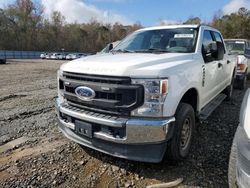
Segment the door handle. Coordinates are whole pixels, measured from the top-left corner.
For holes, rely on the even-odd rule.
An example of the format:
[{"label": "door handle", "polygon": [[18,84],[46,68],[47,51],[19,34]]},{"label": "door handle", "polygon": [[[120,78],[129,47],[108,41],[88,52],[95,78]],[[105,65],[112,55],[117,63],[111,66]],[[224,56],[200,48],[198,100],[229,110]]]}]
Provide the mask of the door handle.
[{"label": "door handle", "polygon": [[218,63],[218,68],[222,67],[224,65],[222,63]]}]

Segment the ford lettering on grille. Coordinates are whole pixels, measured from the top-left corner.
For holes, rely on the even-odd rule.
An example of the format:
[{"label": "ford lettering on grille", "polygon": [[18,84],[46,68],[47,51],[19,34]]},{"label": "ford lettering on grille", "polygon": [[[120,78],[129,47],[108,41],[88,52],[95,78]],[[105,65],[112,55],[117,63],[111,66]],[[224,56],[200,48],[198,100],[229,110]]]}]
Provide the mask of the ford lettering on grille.
[{"label": "ford lettering on grille", "polygon": [[95,91],[92,89],[88,87],[84,86],[80,86],[75,89],[75,93],[79,99],[86,101],[88,101],[92,100],[95,96]]}]

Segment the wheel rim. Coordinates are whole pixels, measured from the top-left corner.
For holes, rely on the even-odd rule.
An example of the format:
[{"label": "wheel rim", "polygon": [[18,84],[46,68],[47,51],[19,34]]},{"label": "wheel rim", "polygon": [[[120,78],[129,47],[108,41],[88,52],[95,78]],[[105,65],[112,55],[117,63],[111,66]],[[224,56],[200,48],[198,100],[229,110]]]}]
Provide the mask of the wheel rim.
[{"label": "wheel rim", "polygon": [[184,121],[182,128],[181,134],[180,145],[180,149],[183,150],[187,149],[188,145],[189,147],[189,141],[190,143],[192,125],[190,117],[187,117]]}]

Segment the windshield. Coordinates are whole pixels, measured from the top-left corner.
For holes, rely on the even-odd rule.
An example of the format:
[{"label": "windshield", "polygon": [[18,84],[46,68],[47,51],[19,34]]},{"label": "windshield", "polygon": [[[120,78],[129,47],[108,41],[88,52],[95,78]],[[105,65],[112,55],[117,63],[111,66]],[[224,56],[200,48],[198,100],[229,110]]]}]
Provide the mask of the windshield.
[{"label": "windshield", "polygon": [[134,52],[151,53],[155,52],[160,53],[191,53],[195,51],[196,41],[197,39],[198,29],[192,28],[177,28],[175,29],[166,29],[150,30],[146,30],[135,32],[128,36],[115,47],[112,51],[121,52]]},{"label": "windshield", "polygon": [[243,41],[225,41],[226,45],[227,48],[230,54],[244,54],[245,46],[245,42]]}]

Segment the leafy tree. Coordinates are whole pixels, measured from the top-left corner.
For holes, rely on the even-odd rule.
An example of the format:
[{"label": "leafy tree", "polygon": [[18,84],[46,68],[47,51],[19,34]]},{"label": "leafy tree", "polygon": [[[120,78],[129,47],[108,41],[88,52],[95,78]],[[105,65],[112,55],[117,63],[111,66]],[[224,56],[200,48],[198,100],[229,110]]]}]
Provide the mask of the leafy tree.
[{"label": "leafy tree", "polygon": [[190,17],[188,20],[183,23],[184,24],[201,24],[201,19],[198,17]]},{"label": "leafy tree", "polygon": [[250,39],[250,11],[243,7],[238,10],[238,12],[230,14],[231,15],[226,15],[220,16],[222,17],[216,16],[214,17],[212,22],[211,25],[221,31],[225,39],[226,38],[245,38]]}]

